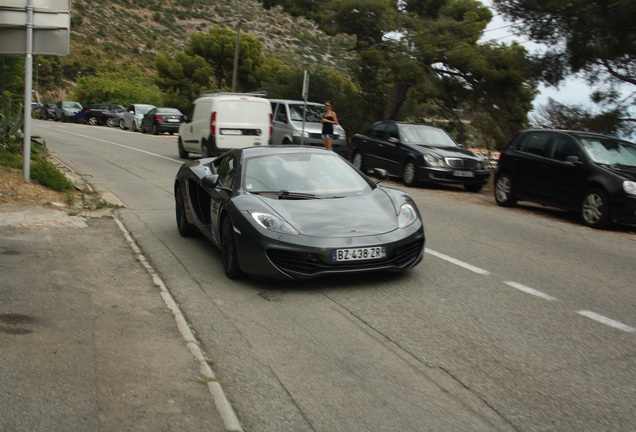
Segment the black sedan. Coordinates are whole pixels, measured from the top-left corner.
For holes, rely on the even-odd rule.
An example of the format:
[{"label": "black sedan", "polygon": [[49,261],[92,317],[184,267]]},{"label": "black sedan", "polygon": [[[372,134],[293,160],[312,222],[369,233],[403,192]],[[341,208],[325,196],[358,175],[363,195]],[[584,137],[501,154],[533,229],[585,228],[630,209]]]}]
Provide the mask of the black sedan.
[{"label": "black sedan", "polygon": [[185,117],[178,109],[174,108],[159,107],[152,109],[145,114],[141,124],[141,133],[151,133],[155,134],[166,132],[172,135],[178,132],[180,124],[184,121]]},{"label": "black sedan", "polygon": [[[183,164],[176,175],[174,190],[177,226],[180,234],[186,237],[200,232],[221,250],[224,272],[230,279],[244,275],[278,279],[306,279],[329,275],[377,271],[403,271],[413,267],[423,259],[425,237],[422,219],[413,200],[403,191],[378,185],[338,155],[325,149],[295,146],[265,146],[231,150],[220,157],[200,159]],[[376,169],[375,173],[381,180],[388,176],[386,170]]]},{"label": "black sedan", "polygon": [[384,168],[391,174],[402,178],[406,185],[413,186],[419,182],[424,183],[452,184],[461,185],[468,191],[478,192],[488,180],[490,173],[482,157],[471,152],[455,142],[446,132],[441,129],[427,125],[392,121],[378,121],[370,126],[366,131],[355,135],[351,138],[350,149],[354,166],[364,171],[368,168]]}]

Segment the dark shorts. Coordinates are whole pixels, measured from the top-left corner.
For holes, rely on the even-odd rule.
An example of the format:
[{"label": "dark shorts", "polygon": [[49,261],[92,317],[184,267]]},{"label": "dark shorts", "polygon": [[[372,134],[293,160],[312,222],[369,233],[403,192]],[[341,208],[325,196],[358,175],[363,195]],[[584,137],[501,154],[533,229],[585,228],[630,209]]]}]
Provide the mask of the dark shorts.
[{"label": "dark shorts", "polygon": [[334,139],[334,134],[323,134],[322,137],[324,139]]}]

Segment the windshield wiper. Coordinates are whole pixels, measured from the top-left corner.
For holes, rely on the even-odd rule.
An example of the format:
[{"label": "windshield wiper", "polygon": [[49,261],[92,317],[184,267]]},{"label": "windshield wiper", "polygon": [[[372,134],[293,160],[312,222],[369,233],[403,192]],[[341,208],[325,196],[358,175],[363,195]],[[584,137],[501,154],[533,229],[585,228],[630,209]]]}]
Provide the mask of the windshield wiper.
[{"label": "windshield wiper", "polygon": [[297,200],[308,199],[321,199],[313,194],[304,193],[296,192],[292,192],[285,190],[281,190],[279,191],[255,191],[250,193],[258,195],[277,195],[278,199],[293,199]]},{"label": "windshield wiper", "polygon": [[292,192],[285,190],[280,190],[278,193],[278,198],[281,199],[317,199],[317,196],[314,194],[303,193],[297,192]]}]

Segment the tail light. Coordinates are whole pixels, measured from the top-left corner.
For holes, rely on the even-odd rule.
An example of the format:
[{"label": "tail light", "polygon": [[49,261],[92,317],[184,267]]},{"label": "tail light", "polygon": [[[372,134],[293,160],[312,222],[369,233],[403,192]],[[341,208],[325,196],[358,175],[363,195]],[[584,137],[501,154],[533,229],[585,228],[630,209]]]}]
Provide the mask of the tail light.
[{"label": "tail light", "polygon": [[210,123],[210,131],[212,135],[216,135],[216,112],[212,112],[211,114]]},{"label": "tail light", "polygon": [[164,118],[163,120],[162,116],[158,115],[155,115],[155,120],[159,122],[164,122]]}]

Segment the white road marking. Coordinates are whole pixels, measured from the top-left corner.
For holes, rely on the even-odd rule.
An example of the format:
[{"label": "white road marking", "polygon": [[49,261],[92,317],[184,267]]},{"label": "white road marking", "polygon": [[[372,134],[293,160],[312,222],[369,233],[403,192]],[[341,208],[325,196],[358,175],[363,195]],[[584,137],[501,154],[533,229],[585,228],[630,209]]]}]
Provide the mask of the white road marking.
[{"label": "white road marking", "polygon": [[526,293],[549,301],[554,301],[558,299],[542,292],[526,286],[512,281],[508,281],[504,283],[511,287]]},{"label": "white road marking", "polygon": [[425,248],[425,252],[464,268],[473,272],[484,275],[490,274],[490,272],[486,270],[480,268],[469,264],[451,257],[435,251],[427,248]]},{"label": "white road marking", "polygon": [[636,328],[631,327],[622,323],[609,318],[591,311],[585,310],[581,310],[576,312],[581,315],[603,324],[626,332],[636,332]]}]

